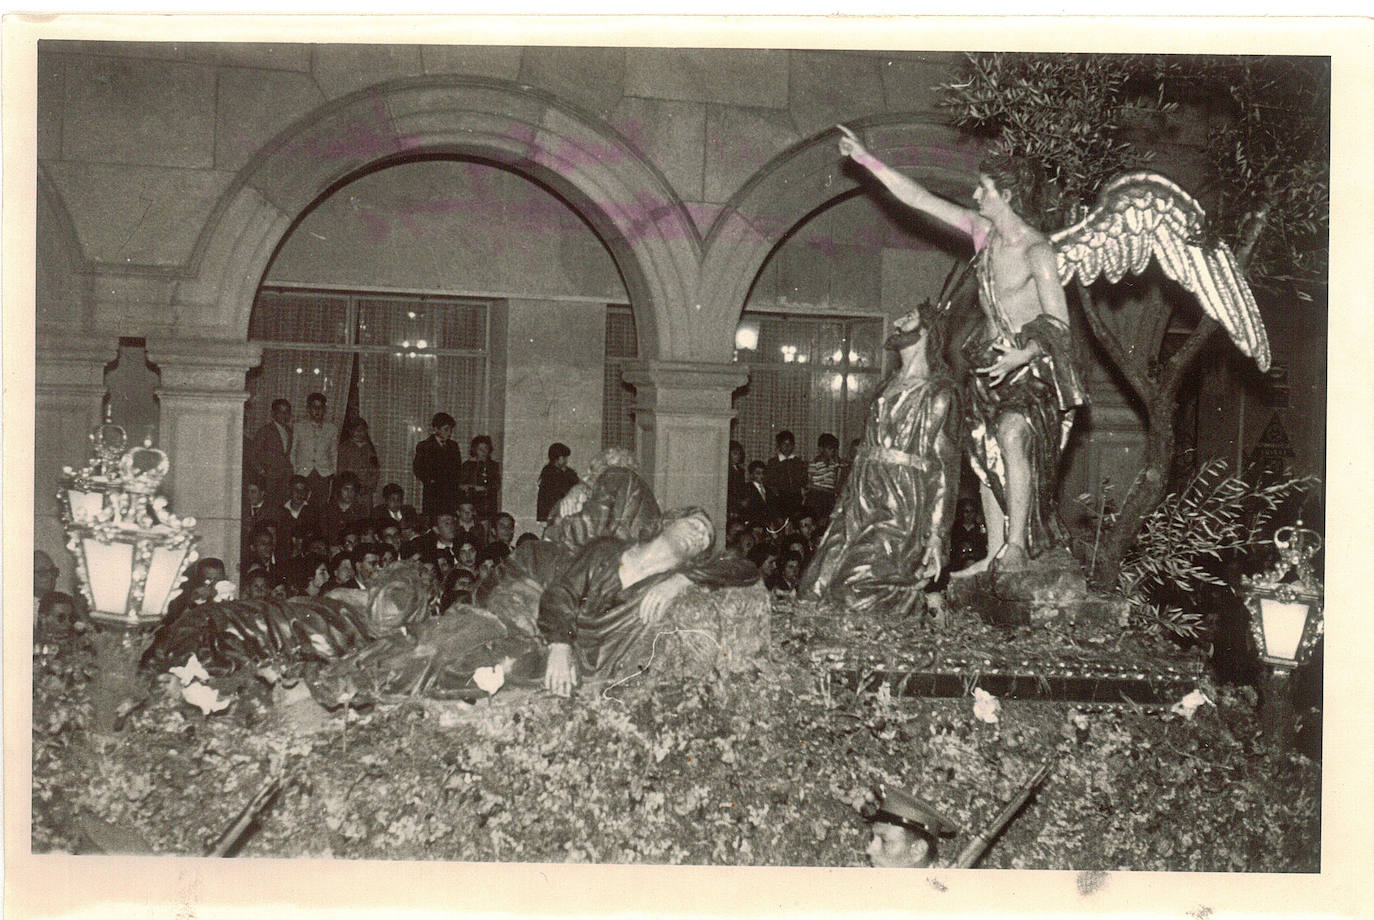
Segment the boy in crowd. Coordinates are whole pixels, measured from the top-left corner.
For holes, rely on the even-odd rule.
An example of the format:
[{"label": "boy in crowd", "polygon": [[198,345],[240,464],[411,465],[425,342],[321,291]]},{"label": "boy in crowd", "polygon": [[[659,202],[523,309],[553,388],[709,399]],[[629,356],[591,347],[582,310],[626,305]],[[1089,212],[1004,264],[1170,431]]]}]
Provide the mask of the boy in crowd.
[{"label": "boy in crowd", "polygon": [[805,506],[807,511],[818,520],[828,519],[835,505],[840,467],[838,456],[839,442],[833,434],[825,433],[818,438],[818,455],[808,466]]},{"label": "boy in crowd", "polygon": [[775,439],[776,454],[768,460],[765,466],[764,483],[768,492],[769,516],[789,518],[801,509],[807,481],[807,466],[805,461],[796,454],[795,438],[791,431],[785,430],[778,433]]}]

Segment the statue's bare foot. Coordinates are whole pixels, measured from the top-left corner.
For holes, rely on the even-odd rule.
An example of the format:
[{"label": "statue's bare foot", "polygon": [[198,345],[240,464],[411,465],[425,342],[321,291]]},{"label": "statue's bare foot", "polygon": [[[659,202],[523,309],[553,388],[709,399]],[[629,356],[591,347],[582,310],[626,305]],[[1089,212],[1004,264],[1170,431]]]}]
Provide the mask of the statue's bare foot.
[{"label": "statue's bare foot", "polygon": [[962,579],[974,577],[987,571],[993,559],[993,556],[987,556],[957,571],[951,572],[949,576],[952,579]]},{"label": "statue's bare foot", "polygon": [[1025,547],[1014,544],[1005,544],[990,568],[993,574],[1006,574],[1026,569],[1029,565],[1030,561],[1028,553]]}]

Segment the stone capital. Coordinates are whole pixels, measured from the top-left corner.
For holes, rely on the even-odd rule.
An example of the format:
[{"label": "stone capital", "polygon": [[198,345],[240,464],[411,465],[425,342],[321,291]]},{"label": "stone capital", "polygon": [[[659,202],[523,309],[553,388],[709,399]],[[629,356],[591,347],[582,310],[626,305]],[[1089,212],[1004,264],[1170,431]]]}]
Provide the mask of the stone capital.
[{"label": "stone capital", "polygon": [[629,365],[623,372],[623,379],[636,389],[635,411],[658,414],[727,416],[733,418],[734,411],[731,404],[733,392],[748,382],[748,365],[729,363],[646,360]]},{"label": "stone capital", "polygon": [[118,358],[118,337],[114,335],[106,336],[85,336],[53,331],[41,330],[35,334],[35,381],[37,391],[41,394],[53,395],[60,392],[81,393],[88,396],[87,391],[103,396],[105,390],[104,375],[107,366]]},{"label": "stone capital", "polygon": [[158,368],[160,379],[159,396],[181,393],[189,396],[198,394],[208,397],[218,394],[245,395],[245,373],[261,362],[262,345],[239,340],[221,339],[156,337],[146,341],[146,358]]}]

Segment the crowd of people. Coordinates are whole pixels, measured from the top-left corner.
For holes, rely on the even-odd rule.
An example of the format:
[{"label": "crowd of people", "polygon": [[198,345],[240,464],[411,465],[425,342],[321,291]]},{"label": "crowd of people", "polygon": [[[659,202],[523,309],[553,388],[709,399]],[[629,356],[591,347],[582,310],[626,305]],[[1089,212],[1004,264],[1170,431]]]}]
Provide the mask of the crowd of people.
[{"label": "crowd of people", "polygon": [[[494,444],[487,434],[471,438],[466,459],[454,436],[455,419],[443,411],[432,416],[430,435],[414,447],[412,469],[421,486],[418,509],[395,481],[379,486],[382,465],[365,420],[351,416],[342,431],[326,420],[327,398],[317,392],[307,398],[307,419],[294,420],[290,403],[282,398],[272,402],[271,420],[251,435],[245,449],[245,493],[242,522],[240,597],[249,598],[317,596],[338,588],[366,589],[377,570],[399,559],[417,559],[432,571],[449,599],[470,595],[475,585],[509,555],[516,544],[514,516],[500,510],[501,466],[492,457]],[[191,604],[213,576],[224,577],[220,559],[201,559],[179,601]],[[569,489],[578,479],[566,466],[567,447],[559,447]]]},{"label": "crowd of people", "polygon": [[[851,442],[847,456],[840,456],[838,438],[829,432],[819,435],[815,456],[809,461],[798,454],[795,437],[789,429],[776,433],[774,454],[765,460],[746,461],[746,451],[739,441],[730,441],[726,547],[756,564],[767,586],[776,596],[793,596],[827,527],[850,472],[859,440]],[[980,557],[986,552],[986,530],[972,498],[960,499],[951,539],[951,569]]]},{"label": "crowd of people", "polygon": [[[251,436],[245,452],[246,479],[239,592],[244,598],[318,596],[338,587],[366,588],[374,572],[397,559],[415,559],[432,568],[447,601],[468,599],[484,578],[509,556],[516,544],[515,517],[501,509],[501,466],[492,458],[493,442],[486,434],[471,438],[466,459],[454,438],[455,420],[443,411],[432,416],[429,436],[415,446],[411,466],[422,489],[417,509],[397,482],[379,487],[380,460],[364,419],[353,417],[343,427],[343,437],[325,418],[326,398],[317,392],[307,399],[307,420],[295,421],[286,399],[273,402],[271,420]],[[793,433],[784,429],[775,436],[775,454],[749,463],[738,440],[729,445],[726,549],[756,564],[768,588],[779,596],[793,595],[829,520],[853,460],[842,456],[836,435],[821,434],[812,460],[799,455]],[[536,519],[543,525],[557,519],[559,504],[586,486],[570,464],[571,448],[555,441],[537,481]],[[222,561],[203,558],[191,575],[180,603],[198,603],[215,577],[224,578]],[[975,510],[964,503],[955,528],[954,552],[964,557],[984,548],[975,546],[981,525]]]}]

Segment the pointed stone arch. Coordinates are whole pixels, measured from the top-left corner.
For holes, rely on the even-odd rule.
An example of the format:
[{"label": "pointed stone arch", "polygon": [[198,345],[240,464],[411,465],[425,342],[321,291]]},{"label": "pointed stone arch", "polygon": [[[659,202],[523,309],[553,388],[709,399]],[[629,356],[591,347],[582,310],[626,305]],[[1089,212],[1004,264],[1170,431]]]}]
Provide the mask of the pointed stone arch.
[{"label": "pointed stone arch", "polygon": [[208,338],[245,339],[255,293],[276,249],[299,217],[323,194],[369,169],[419,156],[474,156],[511,168],[556,190],[588,221],[611,252],[625,282],[636,318],[641,354],[650,357],[690,357],[697,337],[690,306],[697,283],[702,241],[685,207],[664,177],[609,126],[545,93],[496,80],[437,77],[401,80],[369,87],[316,109],[275,138],[243,168],[217,204],[197,247],[195,275],[179,284],[174,298],[179,333]]}]

